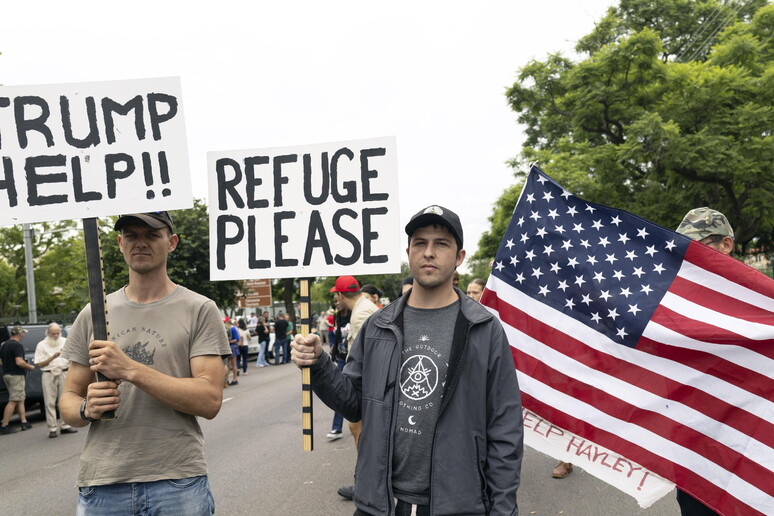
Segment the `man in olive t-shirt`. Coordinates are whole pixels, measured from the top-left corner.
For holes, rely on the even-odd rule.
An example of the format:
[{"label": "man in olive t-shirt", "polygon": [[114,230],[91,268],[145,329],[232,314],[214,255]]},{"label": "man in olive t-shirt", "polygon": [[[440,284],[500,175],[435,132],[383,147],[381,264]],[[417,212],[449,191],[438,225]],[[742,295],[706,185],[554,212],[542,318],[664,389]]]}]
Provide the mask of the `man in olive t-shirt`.
[{"label": "man in olive t-shirt", "polygon": [[[125,514],[166,514],[207,515],[214,513],[214,501],[210,492],[203,450],[203,436],[196,417],[214,418],[222,404],[223,372],[221,356],[231,354],[218,310],[212,301],[172,282],[166,272],[167,258],[179,241],[167,212],[122,215],[115,224],[120,249],[129,268],[129,284],[106,298],[111,332],[108,341],[94,341],[90,306],[80,313],[69,334],[62,356],[71,361],[60,409],[63,420],[74,426],[91,425],[82,455],[78,480],[78,515]],[[113,420],[99,420],[104,412],[115,410],[117,417]],[[103,373],[111,381],[96,381],[95,372]]]}]

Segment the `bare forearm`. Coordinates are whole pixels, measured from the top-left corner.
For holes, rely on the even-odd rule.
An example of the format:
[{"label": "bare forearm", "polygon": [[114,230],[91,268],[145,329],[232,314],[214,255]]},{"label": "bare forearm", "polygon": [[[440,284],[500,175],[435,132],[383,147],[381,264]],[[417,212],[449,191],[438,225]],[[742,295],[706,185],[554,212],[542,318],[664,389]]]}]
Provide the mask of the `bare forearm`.
[{"label": "bare forearm", "polygon": [[[180,378],[169,376],[141,364],[138,365],[124,378],[154,398],[180,412],[210,419],[214,418],[220,410],[222,399],[222,378],[218,379],[215,375],[204,373],[192,378]],[[221,366],[218,370],[222,374]]]},{"label": "bare forearm", "polygon": [[80,408],[85,396],[81,396],[73,392],[65,391],[60,398],[58,404],[61,417],[64,422],[71,426],[78,427],[83,427],[89,423],[80,417]]}]

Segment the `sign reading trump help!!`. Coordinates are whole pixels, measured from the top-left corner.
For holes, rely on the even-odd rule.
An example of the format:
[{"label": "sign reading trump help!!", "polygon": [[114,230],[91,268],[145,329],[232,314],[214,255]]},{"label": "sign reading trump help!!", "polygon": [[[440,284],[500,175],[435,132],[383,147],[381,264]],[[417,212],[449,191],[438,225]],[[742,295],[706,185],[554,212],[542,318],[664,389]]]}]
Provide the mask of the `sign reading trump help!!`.
[{"label": "sign reading trump help!!", "polygon": [[215,152],[208,153],[211,280],[238,280],[248,278],[273,278],[395,273],[400,271],[400,228],[395,138],[389,137],[363,140],[268,149]]},{"label": "sign reading trump help!!", "polygon": [[192,206],[185,128],[179,78],[155,78],[123,81],[0,87],[0,225],[113,215],[120,213],[180,209]]}]

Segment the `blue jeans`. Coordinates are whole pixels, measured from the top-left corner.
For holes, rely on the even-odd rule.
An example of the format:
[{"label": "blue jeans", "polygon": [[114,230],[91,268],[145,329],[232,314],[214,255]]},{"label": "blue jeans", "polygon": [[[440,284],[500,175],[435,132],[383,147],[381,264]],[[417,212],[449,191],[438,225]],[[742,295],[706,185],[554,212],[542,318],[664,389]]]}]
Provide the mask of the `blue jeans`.
[{"label": "blue jeans", "polygon": [[[274,349],[275,365],[283,363],[289,362],[290,339],[286,337],[287,338],[279,339],[275,340]],[[282,361],[280,361],[280,354],[282,354]]]},{"label": "blue jeans", "polygon": [[163,480],[152,482],[124,483],[79,488],[76,516],[152,516],[156,515],[187,516],[209,516],[214,514],[215,504],[210,489],[207,475],[174,480]]},{"label": "blue jeans", "polygon": [[256,362],[256,366],[265,365],[263,366],[269,365],[266,361],[265,357],[266,351],[269,341],[261,341],[260,344],[260,350],[258,358]]},{"label": "blue jeans", "polygon": [[239,347],[239,355],[237,355],[237,369],[241,368],[243,372],[247,372],[248,360],[248,345],[243,346]]},{"label": "blue jeans", "polygon": [[[331,430],[341,432],[343,424],[343,416],[339,413],[334,413],[333,421],[332,423]],[[345,359],[337,358],[337,366],[339,370],[343,370],[345,363]]]}]

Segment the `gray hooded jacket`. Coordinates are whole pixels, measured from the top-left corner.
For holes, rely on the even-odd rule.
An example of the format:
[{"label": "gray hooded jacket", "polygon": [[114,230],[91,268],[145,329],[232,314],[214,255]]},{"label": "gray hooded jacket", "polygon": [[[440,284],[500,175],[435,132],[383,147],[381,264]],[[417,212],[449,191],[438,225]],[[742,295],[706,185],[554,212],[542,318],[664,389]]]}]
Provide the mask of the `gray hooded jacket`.
[{"label": "gray hooded jacket", "polygon": [[[441,407],[432,449],[430,508],[432,515],[518,515],[516,492],[519,484],[523,447],[523,431],[520,393],[510,347],[500,323],[491,313],[456,289],[461,300]],[[313,389],[324,403],[351,421],[363,420],[356,469],[354,502],[362,512],[377,515],[394,515],[392,484],[392,456],[399,392],[399,375],[403,333],[403,311],[408,295],[404,295],[395,302],[372,315],[364,324],[351,350],[343,372],[339,371],[325,352],[311,369]]]}]

